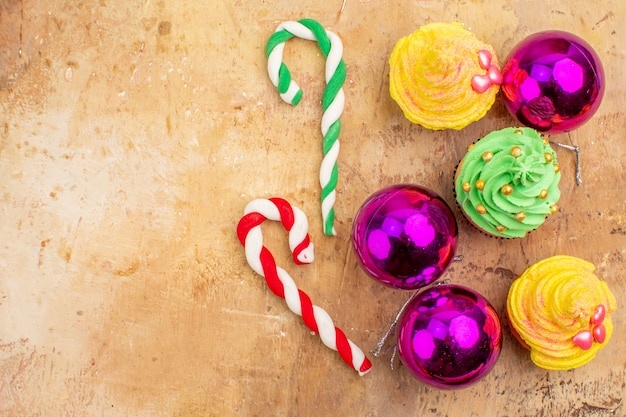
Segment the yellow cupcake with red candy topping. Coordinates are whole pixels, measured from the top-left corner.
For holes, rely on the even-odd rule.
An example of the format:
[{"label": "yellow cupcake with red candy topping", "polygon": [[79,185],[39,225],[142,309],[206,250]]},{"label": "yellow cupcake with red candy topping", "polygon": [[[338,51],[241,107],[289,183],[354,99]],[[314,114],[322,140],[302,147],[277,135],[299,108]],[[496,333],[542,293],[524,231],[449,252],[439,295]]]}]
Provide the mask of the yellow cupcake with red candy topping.
[{"label": "yellow cupcake with red candy topping", "polygon": [[511,284],[507,299],[507,313],[513,334],[530,352],[531,360],[539,367],[550,370],[566,370],[579,367],[591,361],[601,349],[607,345],[613,333],[613,324],[610,316],[617,308],[616,299],[605,282],[600,280],[594,273],[595,266],[591,263],[576,257],[558,255],[540,261],[531,266]]},{"label": "yellow cupcake with red candy topping", "polygon": [[412,34],[402,38],[395,44],[389,60],[390,68],[390,94],[410,121],[433,130],[460,129],[483,117],[492,106],[502,80],[495,52],[492,46],[479,40],[473,33],[465,29],[461,23],[441,23],[437,22],[422,26]]}]

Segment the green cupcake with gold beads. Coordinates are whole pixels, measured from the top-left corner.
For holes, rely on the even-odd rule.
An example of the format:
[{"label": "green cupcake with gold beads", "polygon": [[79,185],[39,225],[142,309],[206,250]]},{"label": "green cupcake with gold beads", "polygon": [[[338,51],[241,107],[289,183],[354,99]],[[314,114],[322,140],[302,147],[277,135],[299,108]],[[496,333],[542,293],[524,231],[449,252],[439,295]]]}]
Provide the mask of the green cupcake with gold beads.
[{"label": "green cupcake with gold beads", "polygon": [[463,213],[474,226],[491,236],[506,238],[521,238],[544,223],[545,219],[558,211],[557,203],[560,197],[560,192],[558,187],[561,176],[556,154],[547,140],[534,129],[523,128],[507,128],[489,133],[470,147],[458,166],[455,175],[455,189],[456,199]]}]

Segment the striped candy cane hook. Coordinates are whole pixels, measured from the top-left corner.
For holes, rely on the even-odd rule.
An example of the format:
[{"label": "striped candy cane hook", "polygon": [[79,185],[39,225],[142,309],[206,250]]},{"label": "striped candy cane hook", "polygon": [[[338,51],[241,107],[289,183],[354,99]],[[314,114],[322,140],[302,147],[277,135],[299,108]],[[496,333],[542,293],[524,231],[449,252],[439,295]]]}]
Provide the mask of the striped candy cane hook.
[{"label": "striped candy cane hook", "polygon": [[244,215],[239,222],[237,228],[237,236],[244,247],[247,261],[254,271],[265,278],[267,285],[273,293],[285,300],[290,310],[302,317],[304,322],[310,329],[319,334],[322,341],[326,346],[338,352],[342,359],[361,375],[365,375],[371,368],[371,363],[365,356],[361,349],[348,339],[342,331],[335,326],[327,312],[320,307],[313,305],[308,295],[298,288],[290,275],[283,269],[277,266],[274,258],[267,248],[263,246],[263,237],[260,226],[266,220],[280,221],[289,233],[289,244],[295,264],[305,264],[313,262],[313,245],[310,241],[308,233],[308,222],[304,213],[299,209],[290,205],[286,200],[278,198],[254,200],[248,204],[244,210]]},{"label": "striped candy cane hook", "polygon": [[285,42],[293,37],[317,41],[322,52],[326,58],[325,76],[326,84],[322,101],[323,114],[321,125],[321,130],[323,137],[323,149],[324,157],[322,161],[319,178],[322,189],[321,196],[321,206],[324,231],[325,235],[336,235],[334,224],[335,215],[334,206],[336,198],[336,189],[338,177],[337,159],[339,152],[339,143],[338,139],[341,125],[340,118],[343,112],[345,101],[345,96],[342,87],[346,78],[346,67],[342,58],[343,46],[338,36],[332,32],[326,30],[316,21],[309,19],[303,19],[298,21],[289,21],[281,23],[269,39],[266,50],[266,54],[268,58],[268,73],[271,81],[278,90],[282,99],[293,105],[297,105],[301,99],[303,92],[292,78],[289,70],[282,61]]}]

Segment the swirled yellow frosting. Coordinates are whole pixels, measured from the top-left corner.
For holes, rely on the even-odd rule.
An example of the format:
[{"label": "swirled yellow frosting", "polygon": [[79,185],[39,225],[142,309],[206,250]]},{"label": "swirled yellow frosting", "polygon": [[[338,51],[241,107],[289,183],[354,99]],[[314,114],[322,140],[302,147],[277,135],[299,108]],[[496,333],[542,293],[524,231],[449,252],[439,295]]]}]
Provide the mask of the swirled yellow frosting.
[{"label": "swirled yellow frosting", "polygon": [[558,186],[561,176],[555,152],[539,133],[529,128],[506,128],[501,130],[491,132],[471,146],[457,168],[455,183],[456,198],[465,215],[479,228],[492,235],[507,238],[515,238],[524,237],[527,232],[535,229],[544,223],[546,217],[558,210],[557,203],[561,195]]},{"label": "swirled yellow frosting", "polygon": [[[530,349],[530,357],[537,366],[551,370],[566,370],[582,366],[592,360],[600,349],[606,345],[611,337],[613,330],[611,315],[616,309],[616,300],[605,282],[601,281],[594,273],[595,265],[575,257],[559,255],[545,259],[529,267],[519,278],[514,281],[509,291],[507,301],[507,311],[510,323],[514,330]],[[585,344],[576,339],[587,339],[588,345],[580,347]]]},{"label": "swirled yellow frosting", "polygon": [[479,93],[472,88],[472,80],[475,75],[485,74],[485,69],[481,67],[478,54],[480,50],[490,51],[494,65],[498,65],[495,53],[491,46],[478,40],[474,34],[464,29],[462,23],[431,23],[421,27],[411,35],[401,38],[394,47],[390,57],[390,94],[403,111],[406,118],[413,122],[433,130],[460,129],[483,117],[492,106],[499,88],[498,84],[491,84],[485,92]]}]

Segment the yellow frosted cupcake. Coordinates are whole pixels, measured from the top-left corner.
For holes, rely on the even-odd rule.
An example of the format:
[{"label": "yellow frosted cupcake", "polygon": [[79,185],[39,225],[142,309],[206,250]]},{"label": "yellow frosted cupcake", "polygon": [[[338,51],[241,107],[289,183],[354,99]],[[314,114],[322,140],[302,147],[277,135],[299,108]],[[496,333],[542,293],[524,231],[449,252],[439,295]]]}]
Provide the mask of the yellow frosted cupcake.
[{"label": "yellow frosted cupcake", "polygon": [[561,255],[545,259],[533,265],[514,281],[509,291],[507,301],[507,313],[513,334],[529,350],[532,361],[541,368],[552,370],[566,370],[580,367],[593,359],[599,350],[607,344],[614,330],[610,314],[616,310],[616,300],[605,282],[599,280],[593,272],[595,268],[593,264],[575,257]]},{"label": "yellow frosted cupcake", "polygon": [[411,35],[401,38],[394,47],[390,57],[390,93],[409,120],[432,130],[460,129],[483,117],[494,103],[502,78],[495,53],[492,46],[481,41],[472,33],[463,28],[462,23],[431,23],[421,27]]}]

